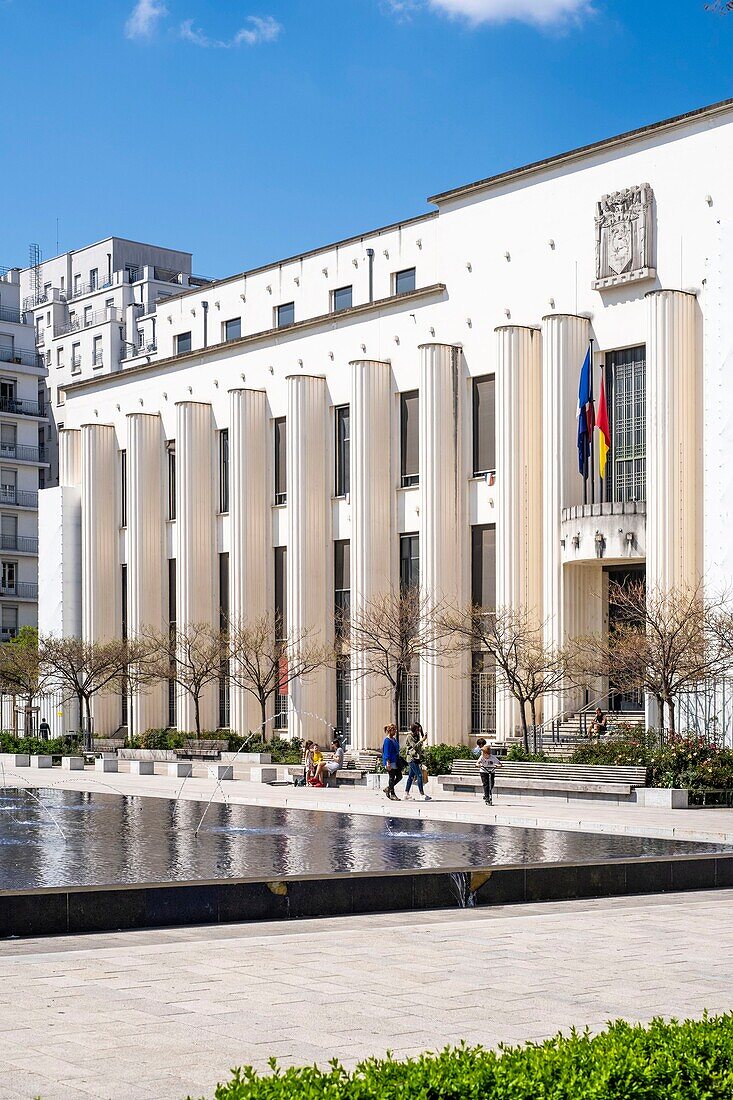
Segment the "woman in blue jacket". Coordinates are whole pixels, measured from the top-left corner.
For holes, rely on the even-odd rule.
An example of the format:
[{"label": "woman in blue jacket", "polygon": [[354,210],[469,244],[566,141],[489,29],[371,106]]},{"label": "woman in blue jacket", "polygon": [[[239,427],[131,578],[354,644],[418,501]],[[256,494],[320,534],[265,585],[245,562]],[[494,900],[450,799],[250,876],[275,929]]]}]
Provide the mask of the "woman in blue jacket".
[{"label": "woman in blue jacket", "polygon": [[396,725],[392,724],[384,727],[385,736],[383,744],[382,757],[382,762],[388,774],[388,784],[386,792],[386,797],[391,800],[400,800],[395,791],[395,785],[402,780],[401,761],[397,731]]}]

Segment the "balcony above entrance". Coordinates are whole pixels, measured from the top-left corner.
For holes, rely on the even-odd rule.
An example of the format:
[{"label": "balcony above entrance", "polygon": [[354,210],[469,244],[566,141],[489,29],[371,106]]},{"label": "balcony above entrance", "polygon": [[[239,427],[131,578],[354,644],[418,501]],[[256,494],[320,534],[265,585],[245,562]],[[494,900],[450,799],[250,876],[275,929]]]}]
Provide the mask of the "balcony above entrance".
[{"label": "balcony above entrance", "polygon": [[573,506],[562,509],[561,528],[561,544],[562,562],[568,564],[603,560],[606,564],[640,563],[646,557],[646,504],[643,500],[622,502],[608,502]]}]

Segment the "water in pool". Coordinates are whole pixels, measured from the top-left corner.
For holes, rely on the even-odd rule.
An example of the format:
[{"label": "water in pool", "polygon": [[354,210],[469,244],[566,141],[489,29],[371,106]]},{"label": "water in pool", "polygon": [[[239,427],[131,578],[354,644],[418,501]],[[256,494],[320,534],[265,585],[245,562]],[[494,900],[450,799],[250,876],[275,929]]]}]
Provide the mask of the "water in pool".
[{"label": "water in pool", "polygon": [[212,803],[197,838],[195,833],[205,808],[205,803],[52,789],[7,789],[0,791],[0,889],[255,877],[269,878],[289,875],[560,862],[599,861],[733,850],[721,845],[503,826],[455,823]]}]

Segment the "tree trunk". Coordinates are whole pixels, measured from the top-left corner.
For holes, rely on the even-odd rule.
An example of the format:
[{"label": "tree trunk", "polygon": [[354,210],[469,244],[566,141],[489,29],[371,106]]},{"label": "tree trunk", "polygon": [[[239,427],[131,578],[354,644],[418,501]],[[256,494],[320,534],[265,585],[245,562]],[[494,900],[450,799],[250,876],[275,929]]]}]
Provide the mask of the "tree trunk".
[{"label": "tree trunk", "polygon": [[84,724],[85,728],[84,735],[84,744],[86,749],[90,751],[93,750],[93,736],[91,706],[91,700],[89,696],[82,696],[83,704]]},{"label": "tree trunk", "polygon": [[675,705],[674,701],[671,697],[667,697],[666,702],[669,715],[669,731],[672,736],[676,733],[676,720]]},{"label": "tree trunk", "polygon": [[261,736],[263,741],[267,741],[266,732],[266,725],[267,719],[266,710],[267,700],[265,696],[261,696],[259,702],[260,702],[261,718]]},{"label": "tree trunk", "polygon": [[520,714],[523,736],[523,741],[525,752],[529,753],[528,729],[527,724],[525,707],[525,703],[523,700],[520,704]]},{"label": "tree trunk", "polygon": [[197,692],[193,697],[195,713],[196,738],[200,740],[200,702],[199,695]]},{"label": "tree trunk", "polygon": [[537,744],[536,737],[537,729],[536,706],[536,699],[532,699],[531,704],[531,710],[533,733],[534,747],[534,751],[537,752]]}]

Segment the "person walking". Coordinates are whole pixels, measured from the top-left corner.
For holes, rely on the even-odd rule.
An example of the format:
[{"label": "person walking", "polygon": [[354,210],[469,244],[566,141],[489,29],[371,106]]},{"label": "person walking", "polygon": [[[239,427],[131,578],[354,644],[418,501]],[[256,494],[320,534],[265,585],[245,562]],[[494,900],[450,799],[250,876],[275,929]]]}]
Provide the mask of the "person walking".
[{"label": "person walking", "polygon": [[395,791],[395,785],[402,780],[402,771],[400,765],[401,759],[396,725],[392,724],[384,727],[385,735],[382,752],[382,762],[388,774],[388,784],[386,792],[386,797],[391,800],[400,800]]},{"label": "person walking", "polygon": [[417,783],[419,792],[425,801],[431,800],[430,796],[424,792],[423,767],[425,756],[425,750],[426,736],[420,724],[413,723],[406,739],[404,747],[404,752],[408,765],[408,773],[405,791],[405,800],[410,799],[413,780]]},{"label": "person walking", "polygon": [[477,764],[483,787],[484,797],[484,802],[488,805],[493,804],[493,791],[495,780],[496,767],[503,767],[501,762],[497,756],[491,752],[491,745],[485,741],[481,748],[481,753],[477,760]]},{"label": "person walking", "polygon": [[39,729],[40,738],[45,741],[49,740],[51,735],[50,727],[45,717],[41,721]]}]

